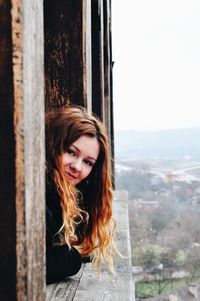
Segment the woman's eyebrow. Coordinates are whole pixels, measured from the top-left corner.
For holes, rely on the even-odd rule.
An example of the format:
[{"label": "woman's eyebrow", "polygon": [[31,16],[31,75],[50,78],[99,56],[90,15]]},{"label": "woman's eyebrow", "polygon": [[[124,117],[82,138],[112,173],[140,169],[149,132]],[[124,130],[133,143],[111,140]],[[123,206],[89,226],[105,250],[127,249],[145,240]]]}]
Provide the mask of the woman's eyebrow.
[{"label": "woman's eyebrow", "polygon": [[[73,144],[70,146],[74,147],[80,154],[80,151],[78,147]],[[93,160],[96,162],[97,158],[95,158],[90,156],[86,157]]]},{"label": "woman's eyebrow", "polygon": [[90,159],[96,162],[97,159],[96,159],[92,157],[88,156],[88,159]]},{"label": "woman's eyebrow", "polygon": [[79,148],[77,147],[73,144],[70,146],[73,146],[76,150],[80,152]]}]

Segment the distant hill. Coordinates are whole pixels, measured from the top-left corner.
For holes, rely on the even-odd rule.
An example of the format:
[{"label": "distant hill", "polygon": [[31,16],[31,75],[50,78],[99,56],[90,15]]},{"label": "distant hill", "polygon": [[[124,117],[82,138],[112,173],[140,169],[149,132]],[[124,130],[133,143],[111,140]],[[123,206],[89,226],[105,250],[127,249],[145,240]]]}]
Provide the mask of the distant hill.
[{"label": "distant hill", "polygon": [[196,160],[200,161],[200,128],[190,128],[186,129],[165,130],[153,132],[144,132],[129,130],[131,131],[115,131],[115,157],[118,158],[134,157],[143,158],[153,158],[151,157],[161,158],[178,159],[191,158],[191,160]]}]

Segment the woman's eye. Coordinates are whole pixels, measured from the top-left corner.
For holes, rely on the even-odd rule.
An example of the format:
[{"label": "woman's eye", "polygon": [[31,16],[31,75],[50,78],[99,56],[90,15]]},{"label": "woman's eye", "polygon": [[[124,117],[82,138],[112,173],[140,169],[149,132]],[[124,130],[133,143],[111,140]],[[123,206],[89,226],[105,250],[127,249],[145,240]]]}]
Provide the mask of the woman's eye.
[{"label": "woman's eye", "polygon": [[85,160],[85,162],[84,160],[85,164],[91,167],[93,166],[93,163],[91,161]]},{"label": "woman's eye", "polygon": [[68,148],[67,153],[71,155],[71,156],[75,156],[75,152],[73,150],[69,149]]}]

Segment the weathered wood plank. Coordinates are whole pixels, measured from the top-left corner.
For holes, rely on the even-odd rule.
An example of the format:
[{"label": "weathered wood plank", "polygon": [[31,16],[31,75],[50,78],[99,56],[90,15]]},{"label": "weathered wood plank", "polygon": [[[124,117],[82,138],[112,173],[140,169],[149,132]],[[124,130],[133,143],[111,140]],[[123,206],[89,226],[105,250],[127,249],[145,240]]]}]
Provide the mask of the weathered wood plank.
[{"label": "weathered wood plank", "polygon": [[87,264],[87,266],[81,279],[75,296],[73,300],[76,301],[119,301],[124,300],[122,301],[134,300],[133,293],[131,296],[131,285],[129,281],[129,275],[126,271],[120,272],[118,270],[118,278],[111,276],[105,268],[102,273],[103,274],[98,275],[94,270],[91,264]]},{"label": "weathered wood plank", "polygon": [[45,268],[45,242],[45,187],[45,140],[44,133],[45,119],[44,84],[44,40],[43,27],[43,1],[37,0],[23,1],[24,21],[24,36],[23,40],[24,50],[23,68],[24,84],[24,123],[25,145],[25,206],[26,214],[25,218],[26,234],[27,264],[27,300],[38,301],[44,301],[46,289]]},{"label": "weathered wood plank", "polygon": [[[104,123],[107,129],[108,134],[110,139],[111,149],[114,158],[114,138],[113,119],[112,86],[112,65],[111,24],[111,0],[96,0],[92,2],[92,67],[92,110]],[[114,172],[114,165],[113,170]]]},{"label": "weathered wood plank", "polygon": [[65,281],[53,284],[51,284],[47,286],[47,290],[46,301],[53,301],[57,300],[62,301],[72,301],[76,292],[78,286],[84,270],[85,266],[86,265],[83,265],[80,271],[74,276],[69,278]]},{"label": "weathered wood plank", "polygon": [[16,244],[17,268],[17,301],[25,300],[43,301],[45,297],[45,192],[45,159],[44,136],[44,103],[43,40],[43,4],[40,0],[32,1],[12,0],[12,28],[13,50],[13,70],[14,102],[14,118],[16,149],[16,235],[17,239]]},{"label": "weathered wood plank", "polygon": [[103,54],[103,0],[93,0],[92,3],[92,28],[91,26],[92,32],[92,110],[103,122],[104,120],[104,84],[103,77],[104,73]]},{"label": "weathered wood plank", "polygon": [[110,1],[108,0],[103,0],[103,1],[104,31],[103,35],[104,37],[104,41],[103,45],[104,45],[103,51],[104,59],[104,105],[105,125],[106,125],[109,136],[111,136],[111,110],[110,106],[111,104],[110,100],[111,94],[110,92],[112,87],[111,88],[110,75],[111,60],[110,37],[110,17],[111,19],[110,13],[111,15],[110,6]]},{"label": "weathered wood plank", "polygon": [[12,29],[13,51],[13,75],[14,97],[14,125],[15,129],[16,151],[15,165],[16,167],[16,252],[17,260],[16,273],[17,279],[16,283],[17,291],[17,300],[24,300],[27,294],[26,287],[26,242],[25,219],[25,193],[24,156],[24,124],[23,117],[24,113],[23,102],[23,43],[22,39],[23,33],[22,6],[21,1],[15,1],[15,3],[12,3]]},{"label": "weathered wood plank", "polygon": [[83,49],[83,98],[89,113],[93,112],[92,111],[92,76],[91,67],[92,69],[91,62],[92,59],[91,46],[91,0],[84,0],[86,1],[82,1],[82,23]]}]

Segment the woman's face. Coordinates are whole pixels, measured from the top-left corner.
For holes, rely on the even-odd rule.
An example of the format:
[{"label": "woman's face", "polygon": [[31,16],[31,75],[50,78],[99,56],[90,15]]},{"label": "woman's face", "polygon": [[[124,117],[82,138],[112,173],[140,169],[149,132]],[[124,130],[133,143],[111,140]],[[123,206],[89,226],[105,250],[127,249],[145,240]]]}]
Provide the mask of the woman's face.
[{"label": "woman's face", "polygon": [[98,140],[94,137],[92,137],[85,135],[83,135],[78,139],[70,146],[66,152],[64,152],[60,159],[61,159],[62,168],[63,168],[67,179],[71,184],[76,185],[86,178],[90,173],[98,157],[100,149]]}]

